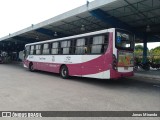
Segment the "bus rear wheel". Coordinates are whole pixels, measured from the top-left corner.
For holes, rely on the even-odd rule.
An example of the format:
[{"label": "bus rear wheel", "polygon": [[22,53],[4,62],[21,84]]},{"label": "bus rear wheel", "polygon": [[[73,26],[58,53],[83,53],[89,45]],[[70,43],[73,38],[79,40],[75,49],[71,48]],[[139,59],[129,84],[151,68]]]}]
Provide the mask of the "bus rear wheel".
[{"label": "bus rear wheel", "polygon": [[63,79],[67,79],[69,76],[69,72],[67,66],[63,65],[60,70],[60,74]]},{"label": "bus rear wheel", "polygon": [[33,63],[30,63],[29,65],[29,69],[32,73],[34,70],[34,68]]}]

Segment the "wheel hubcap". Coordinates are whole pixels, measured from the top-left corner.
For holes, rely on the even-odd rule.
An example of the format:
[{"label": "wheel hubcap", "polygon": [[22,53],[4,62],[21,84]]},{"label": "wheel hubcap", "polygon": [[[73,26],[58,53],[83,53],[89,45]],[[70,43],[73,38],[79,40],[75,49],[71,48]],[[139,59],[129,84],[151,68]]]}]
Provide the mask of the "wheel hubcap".
[{"label": "wheel hubcap", "polygon": [[34,70],[33,65],[31,66],[31,70]]},{"label": "wheel hubcap", "polygon": [[66,76],[67,71],[63,68],[62,71],[62,76]]}]

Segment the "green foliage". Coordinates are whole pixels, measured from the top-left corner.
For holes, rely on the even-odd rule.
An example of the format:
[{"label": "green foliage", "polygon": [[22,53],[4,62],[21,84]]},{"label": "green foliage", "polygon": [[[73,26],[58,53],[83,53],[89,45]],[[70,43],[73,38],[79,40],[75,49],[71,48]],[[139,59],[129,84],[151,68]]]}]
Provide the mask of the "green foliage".
[{"label": "green foliage", "polygon": [[136,45],[135,48],[135,50],[139,50],[143,51],[143,46],[141,45]]},{"label": "green foliage", "polygon": [[[160,46],[159,46],[155,48],[150,50],[148,49],[147,51],[148,59],[153,62],[156,63],[160,63]],[[141,45],[136,45],[135,48],[135,52],[134,50],[135,57],[139,58],[138,59],[138,61],[142,61],[143,51],[143,46]]]},{"label": "green foliage", "polygon": [[[136,57],[144,55],[143,54],[143,46],[141,45],[136,45],[135,48],[134,53]],[[147,47],[147,54],[149,54],[149,49]]]},{"label": "green foliage", "polygon": [[158,55],[159,57],[160,53],[160,46],[159,46],[155,48],[150,50],[151,55]]},{"label": "green foliage", "polygon": [[136,45],[135,48],[134,53],[136,57],[141,56],[143,53],[143,46],[141,45]]},{"label": "green foliage", "polygon": [[160,63],[160,46],[159,46],[155,48],[150,50],[150,54],[152,61],[156,63]]}]

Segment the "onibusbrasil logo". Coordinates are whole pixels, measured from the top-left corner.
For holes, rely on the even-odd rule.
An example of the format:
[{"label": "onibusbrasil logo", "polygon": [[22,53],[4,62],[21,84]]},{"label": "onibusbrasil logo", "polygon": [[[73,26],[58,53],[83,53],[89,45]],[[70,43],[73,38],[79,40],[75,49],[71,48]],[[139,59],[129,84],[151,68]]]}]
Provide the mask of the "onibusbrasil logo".
[{"label": "onibusbrasil logo", "polygon": [[42,114],[39,112],[2,112],[2,117],[42,117]]}]

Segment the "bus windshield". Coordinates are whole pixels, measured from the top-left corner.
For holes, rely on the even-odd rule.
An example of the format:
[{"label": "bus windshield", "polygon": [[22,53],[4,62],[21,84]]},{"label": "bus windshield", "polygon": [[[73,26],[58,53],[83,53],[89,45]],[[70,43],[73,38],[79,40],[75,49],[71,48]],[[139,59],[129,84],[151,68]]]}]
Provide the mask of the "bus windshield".
[{"label": "bus windshield", "polygon": [[116,32],[116,41],[115,39],[116,44],[116,48],[123,50],[132,50],[133,52],[134,46],[134,41],[133,37],[134,39],[133,34],[130,33],[125,31],[119,31],[121,30],[117,31]]}]

